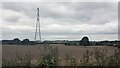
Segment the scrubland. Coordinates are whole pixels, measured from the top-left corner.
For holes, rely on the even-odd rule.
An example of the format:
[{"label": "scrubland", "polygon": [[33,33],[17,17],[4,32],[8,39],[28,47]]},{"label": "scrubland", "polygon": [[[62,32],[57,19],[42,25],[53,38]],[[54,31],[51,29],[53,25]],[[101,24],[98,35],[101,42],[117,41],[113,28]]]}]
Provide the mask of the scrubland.
[{"label": "scrubland", "polygon": [[47,44],[43,45],[18,45],[20,46],[12,45],[3,45],[2,48],[2,65],[5,66],[44,66],[42,65],[47,66],[119,66],[120,64],[120,48],[109,46],[78,46],[68,46],[60,44]]}]

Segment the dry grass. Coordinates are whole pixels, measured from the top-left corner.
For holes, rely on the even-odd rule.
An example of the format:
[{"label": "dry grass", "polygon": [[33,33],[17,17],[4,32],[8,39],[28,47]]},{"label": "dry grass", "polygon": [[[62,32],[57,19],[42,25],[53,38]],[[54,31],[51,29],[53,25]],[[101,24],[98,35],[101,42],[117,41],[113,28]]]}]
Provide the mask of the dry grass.
[{"label": "dry grass", "polygon": [[9,46],[7,45],[3,46],[2,51],[3,49],[2,53],[3,52],[2,54],[3,58],[3,65],[6,66],[13,65],[30,66],[32,65],[35,66],[47,65],[50,66],[59,66],[57,65],[62,66],[106,66],[110,65],[115,66],[120,64],[120,59],[119,61],[120,55],[120,49],[115,47],[107,46],[86,46],[88,47],[80,46],[67,46],[59,44],[55,44],[57,45],[39,45],[31,46],[33,45],[25,46],[13,46],[15,45]]}]

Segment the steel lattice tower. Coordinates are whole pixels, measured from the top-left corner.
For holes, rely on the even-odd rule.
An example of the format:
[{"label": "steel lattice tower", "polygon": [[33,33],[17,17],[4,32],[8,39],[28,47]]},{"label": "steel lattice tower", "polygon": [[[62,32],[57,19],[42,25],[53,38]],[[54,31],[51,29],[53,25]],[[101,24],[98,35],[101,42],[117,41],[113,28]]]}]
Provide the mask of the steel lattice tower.
[{"label": "steel lattice tower", "polygon": [[[40,31],[40,15],[39,15],[39,8],[37,8],[37,21],[36,21],[36,31],[35,31],[35,38],[34,38],[34,41],[38,41],[38,42],[41,42],[41,31]],[[37,35],[39,36],[37,37]],[[38,38],[38,39],[37,39]]]}]

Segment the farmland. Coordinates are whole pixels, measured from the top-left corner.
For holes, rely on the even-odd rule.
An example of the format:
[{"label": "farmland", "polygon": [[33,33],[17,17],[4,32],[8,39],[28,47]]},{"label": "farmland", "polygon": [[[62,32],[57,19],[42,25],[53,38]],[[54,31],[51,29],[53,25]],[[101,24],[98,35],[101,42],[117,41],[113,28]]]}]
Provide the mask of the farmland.
[{"label": "farmland", "polygon": [[[20,46],[12,45],[3,45],[2,48],[2,54],[3,62],[3,66],[16,65],[22,66],[26,63],[26,65],[31,65],[35,66],[40,65],[47,65],[54,66],[52,65],[59,66],[57,65],[62,66],[88,66],[93,65],[91,66],[106,65],[111,65],[109,64],[113,63],[113,65],[119,65],[120,61],[119,59],[120,57],[120,49],[116,47],[108,46],[85,46],[87,47],[83,46],[68,46],[61,44],[50,44],[44,45],[40,44],[42,45],[18,45]],[[49,62],[44,61],[46,60],[49,60]],[[53,59],[53,63],[52,61]],[[23,62],[24,64],[22,64]]]}]

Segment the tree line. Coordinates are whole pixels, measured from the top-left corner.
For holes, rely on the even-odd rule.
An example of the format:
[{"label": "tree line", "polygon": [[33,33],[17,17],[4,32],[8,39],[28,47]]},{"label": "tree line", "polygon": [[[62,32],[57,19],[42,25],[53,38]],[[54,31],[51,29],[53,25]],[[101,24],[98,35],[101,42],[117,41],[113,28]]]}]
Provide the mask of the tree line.
[{"label": "tree line", "polygon": [[27,38],[22,40],[22,41],[18,39],[20,38],[15,38],[12,40],[2,40],[2,44],[5,45],[3,44],[14,45],[27,45],[31,44],[32,45],[37,43],[33,41],[31,41],[28,39]]},{"label": "tree line", "polygon": [[22,40],[22,41],[18,39],[20,38],[15,38],[12,40],[2,40],[2,44],[5,45],[3,44],[14,45],[29,45],[42,44],[62,44],[70,46],[72,45],[77,46],[92,46],[101,45],[102,46],[103,45],[116,46],[120,47],[120,41],[115,40],[117,41],[100,41],[96,42],[98,41],[93,41],[93,42],[89,40],[90,39],[86,36],[84,37],[80,40],[78,41],[73,41],[63,40],[59,41],[61,40],[57,41],[59,40],[53,41],[49,41],[51,40],[41,42],[41,43],[36,42],[38,41],[31,41],[28,39],[27,38]]}]

